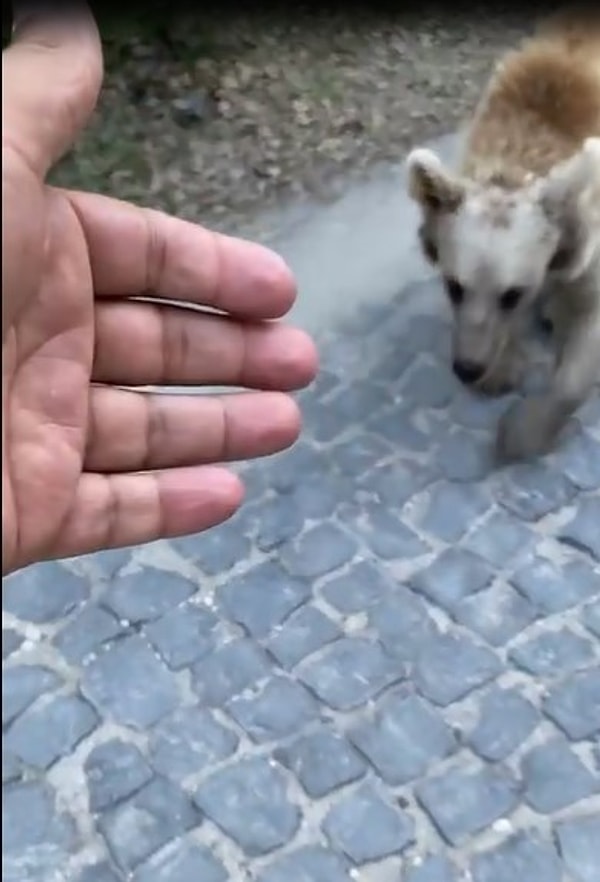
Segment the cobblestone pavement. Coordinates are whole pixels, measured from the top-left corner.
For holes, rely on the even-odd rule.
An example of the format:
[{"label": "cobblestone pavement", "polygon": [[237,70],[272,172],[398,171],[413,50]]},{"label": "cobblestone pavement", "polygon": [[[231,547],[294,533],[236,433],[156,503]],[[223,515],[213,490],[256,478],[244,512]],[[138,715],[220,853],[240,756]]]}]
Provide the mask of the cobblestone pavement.
[{"label": "cobblestone pavement", "polygon": [[456,386],[447,367],[448,328],[433,308],[440,293],[426,282],[393,304],[369,309],[323,345],[323,371],[303,397],[307,431],[292,451],[246,468],[249,501],[232,522],[201,536],[32,568],[6,580],[3,590],[3,882],[117,882],[243,882],[459,882],[598,882],[600,873],[600,400],[592,401],[561,451],[539,464],[494,471],[488,460],[491,431],[503,402],[477,401]]}]

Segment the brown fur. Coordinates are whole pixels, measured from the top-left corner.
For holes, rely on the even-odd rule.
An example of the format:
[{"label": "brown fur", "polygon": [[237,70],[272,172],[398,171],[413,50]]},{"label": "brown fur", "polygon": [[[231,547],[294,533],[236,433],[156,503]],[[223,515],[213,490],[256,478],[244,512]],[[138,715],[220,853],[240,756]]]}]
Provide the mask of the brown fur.
[{"label": "brown fur", "polygon": [[479,104],[470,131],[462,172],[472,180],[485,184],[496,184],[508,188],[521,186],[530,175],[545,175],[553,166],[573,155],[588,136],[600,136],[600,8],[589,11],[567,11],[547,19],[534,36],[500,62]]}]

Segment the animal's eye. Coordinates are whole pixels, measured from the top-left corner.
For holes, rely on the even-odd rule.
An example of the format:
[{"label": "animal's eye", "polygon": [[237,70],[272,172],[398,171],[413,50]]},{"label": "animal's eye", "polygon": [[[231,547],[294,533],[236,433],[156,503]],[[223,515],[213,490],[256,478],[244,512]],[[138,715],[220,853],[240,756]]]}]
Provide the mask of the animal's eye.
[{"label": "animal's eye", "polygon": [[521,300],[524,294],[523,288],[512,287],[503,292],[499,300],[500,307],[504,312],[509,312],[515,309]]},{"label": "animal's eye", "polygon": [[464,297],[464,288],[458,280],[451,278],[445,279],[445,284],[449,299],[455,306],[461,303]]}]

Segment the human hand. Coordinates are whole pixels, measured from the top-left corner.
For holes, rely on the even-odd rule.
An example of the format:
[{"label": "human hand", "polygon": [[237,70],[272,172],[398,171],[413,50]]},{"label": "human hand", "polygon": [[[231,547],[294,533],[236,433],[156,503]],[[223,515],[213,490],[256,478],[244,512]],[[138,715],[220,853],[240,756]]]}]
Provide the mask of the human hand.
[{"label": "human hand", "polygon": [[[93,194],[59,190],[44,183],[49,167],[70,147],[95,105],[102,78],[101,48],[94,23],[83,14],[68,21],[31,20],[15,30],[15,40],[3,54],[3,268],[2,507],[3,573],[36,561],[200,531],[227,519],[240,504],[244,490],[237,476],[217,463],[268,454],[292,445],[301,428],[298,407],[285,392],[305,386],[315,376],[317,359],[313,344],[302,332],[270,321],[287,313],[295,297],[294,281],[281,259],[262,247],[223,236],[159,213]],[[231,385],[260,391],[221,396],[165,394],[135,391],[135,386],[176,385]],[[221,316],[156,302],[155,298],[219,309]]]}]

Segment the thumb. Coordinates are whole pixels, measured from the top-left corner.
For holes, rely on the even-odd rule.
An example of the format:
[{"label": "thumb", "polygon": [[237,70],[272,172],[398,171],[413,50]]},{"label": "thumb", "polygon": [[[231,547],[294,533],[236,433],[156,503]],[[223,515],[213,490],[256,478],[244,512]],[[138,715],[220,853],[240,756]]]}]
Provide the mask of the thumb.
[{"label": "thumb", "polygon": [[94,109],[102,81],[102,55],[99,35],[91,14],[84,3],[74,3],[59,11],[51,3],[33,2],[14,3],[14,25],[12,42],[2,55],[3,105],[3,150],[15,151],[39,177],[43,178],[54,163],[70,148]]}]

